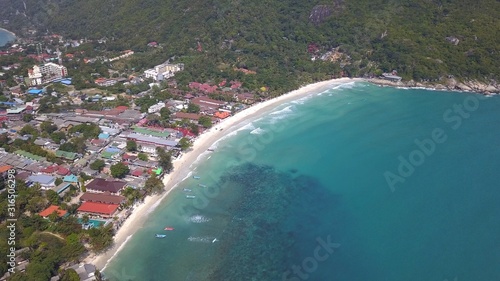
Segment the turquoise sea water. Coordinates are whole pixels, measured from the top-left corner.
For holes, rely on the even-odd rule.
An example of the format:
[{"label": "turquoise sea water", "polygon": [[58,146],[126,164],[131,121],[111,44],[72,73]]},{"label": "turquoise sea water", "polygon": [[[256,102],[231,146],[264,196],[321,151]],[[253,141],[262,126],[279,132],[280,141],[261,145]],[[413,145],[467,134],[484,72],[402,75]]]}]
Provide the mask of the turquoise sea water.
[{"label": "turquoise sea water", "polygon": [[[228,136],[217,143],[215,152],[207,152],[192,171],[201,179],[188,178],[145,219],[145,223],[103,271],[112,280],[259,280],[354,280],[389,281],[500,280],[500,192],[499,187],[500,141],[498,129],[500,120],[500,99],[471,94],[383,88],[363,83],[350,83],[288,103],[228,131]],[[196,199],[186,199],[182,188],[192,189]],[[164,239],[153,238],[156,233],[168,234]],[[165,226],[175,227],[175,231],[162,231]]]},{"label": "turquoise sea water", "polygon": [[3,30],[0,30],[0,47],[4,46],[7,43],[15,39],[15,37],[11,34]]}]

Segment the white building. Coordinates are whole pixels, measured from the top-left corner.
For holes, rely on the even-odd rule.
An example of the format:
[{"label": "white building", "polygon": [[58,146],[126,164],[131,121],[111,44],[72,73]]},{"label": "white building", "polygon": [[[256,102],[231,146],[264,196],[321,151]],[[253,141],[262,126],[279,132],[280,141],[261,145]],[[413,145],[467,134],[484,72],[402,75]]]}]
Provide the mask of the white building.
[{"label": "white building", "polygon": [[165,63],[158,65],[151,69],[149,69],[144,72],[144,76],[147,78],[151,78],[156,81],[159,81],[173,77],[176,72],[181,71],[184,69],[184,64],[174,64]]},{"label": "white building", "polygon": [[156,104],[149,107],[148,112],[149,113],[155,113],[161,110],[161,108],[164,108],[165,107],[165,103],[164,102],[160,102]]},{"label": "white building", "polygon": [[41,65],[36,65],[31,69],[28,70],[28,76],[30,80],[31,85],[33,86],[51,82],[52,81],[67,76],[67,68],[61,65],[56,64],[51,62]]}]

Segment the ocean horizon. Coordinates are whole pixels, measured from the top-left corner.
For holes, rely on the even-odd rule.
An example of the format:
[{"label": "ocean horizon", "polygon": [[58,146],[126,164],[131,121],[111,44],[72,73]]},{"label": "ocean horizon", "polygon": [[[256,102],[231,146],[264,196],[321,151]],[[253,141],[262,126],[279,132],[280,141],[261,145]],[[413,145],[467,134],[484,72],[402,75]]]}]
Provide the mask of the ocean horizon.
[{"label": "ocean horizon", "polygon": [[[380,87],[364,82],[349,82],[284,103],[227,129],[226,136],[213,145],[214,151],[203,153],[191,168],[191,174],[162,201],[152,206],[142,225],[102,271],[111,280],[191,281],[240,280],[328,280],[421,281],[500,280],[498,241],[497,237],[500,232],[500,196],[496,167],[500,166],[500,141],[495,131],[498,127],[500,98],[468,93]],[[164,239],[155,238],[155,234],[166,234]],[[165,231],[164,227],[174,227],[174,231]]]}]

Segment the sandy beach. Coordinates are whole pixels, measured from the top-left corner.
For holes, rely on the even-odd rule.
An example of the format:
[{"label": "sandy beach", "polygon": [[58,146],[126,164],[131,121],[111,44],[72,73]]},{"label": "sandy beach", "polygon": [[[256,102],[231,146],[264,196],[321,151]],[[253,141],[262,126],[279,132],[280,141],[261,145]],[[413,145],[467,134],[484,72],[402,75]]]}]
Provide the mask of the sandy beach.
[{"label": "sandy beach", "polygon": [[87,263],[92,263],[102,270],[112,258],[118,254],[120,250],[137,229],[141,228],[144,221],[152,210],[159,205],[162,200],[188,175],[191,170],[190,166],[197,161],[198,156],[209,149],[216,141],[223,137],[228,133],[228,129],[248,119],[270,110],[284,103],[306,96],[312,92],[321,92],[331,88],[336,85],[352,82],[364,81],[363,79],[339,78],[311,84],[273,99],[268,100],[254,105],[230,117],[215,125],[210,129],[206,131],[195,140],[191,149],[173,162],[174,168],[173,172],[165,176],[163,180],[166,188],[166,192],[153,196],[148,196],[143,203],[136,207],[132,213],[115,235],[114,239],[115,245],[106,252],[97,256],[93,255],[89,256],[85,261]]},{"label": "sandy beach", "polygon": [[0,28],[0,30],[10,34],[15,37],[16,37],[16,34],[13,32],[3,28]]}]

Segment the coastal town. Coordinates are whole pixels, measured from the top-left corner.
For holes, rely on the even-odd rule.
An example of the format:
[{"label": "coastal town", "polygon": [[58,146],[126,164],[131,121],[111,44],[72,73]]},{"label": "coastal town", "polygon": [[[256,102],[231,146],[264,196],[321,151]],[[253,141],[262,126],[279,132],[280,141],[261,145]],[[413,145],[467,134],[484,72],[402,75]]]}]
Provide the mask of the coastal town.
[{"label": "coastal town", "polygon": [[[102,56],[88,57],[78,47],[91,43],[84,40],[65,40],[59,35],[43,36],[42,41],[18,40],[0,52],[1,71],[0,76],[1,93],[0,98],[0,172],[5,179],[14,173],[17,192],[28,190],[36,200],[29,200],[22,208],[27,211],[22,215],[31,218],[43,218],[41,230],[58,235],[65,235],[53,229],[60,225],[71,225],[84,232],[103,228],[111,234],[111,238],[102,243],[90,237],[76,253],[81,254],[54,270],[74,269],[81,280],[95,280],[96,265],[80,263],[89,252],[100,252],[112,245],[112,234],[118,230],[135,209],[147,196],[163,192],[165,184],[162,179],[173,170],[172,160],[180,158],[183,153],[190,150],[193,141],[206,130],[239,111],[267,98],[265,85],[260,92],[251,92],[243,88],[238,80],[207,81],[201,82],[191,81],[186,85],[178,85],[175,75],[185,69],[182,63],[161,62],[143,71],[119,72],[113,69],[113,64],[134,57],[134,51],[126,50],[110,58]],[[0,280],[6,280],[15,272],[24,272],[30,261],[22,253],[30,250],[26,247],[16,250],[16,257],[13,265]],[[83,83],[75,81],[71,74],[80,70],[74,65],[85,65],[91,72]],[[151,42],[146,46],[152,49],[161,47],[155,42]],[[49,280],[61,280],[59,273]],[[3,186],[0,192],[6,194],[9,189]],[[2,220],[9,218],[8,214],[2,214]],[[253,75],[242,70],[242,75]]]},{"label": "coastal town", "polygon": [[348,280],[392,281],[451,280],[500,280],[498,241],[500,212],[498,126],[500,102],[500,1],[296,1],[289,0],[239,1],[164,0],[160,1],[24,1],[0,0],[0,253],[0,281],[95,281]]},{"label": "coastal town", "polygon": [[[0,98],[0,172],[5,179],[14,174],[18,192],[24,189],[38,200],[29,200],[22,208],[28,210],[23,216],[42,220],[37,230],[65,237],[78,232],[82,244],[59,266],[51,271],[50,280],[61,280],[69,272],[77,272],[79,280],[98,280],[104,252],[115,252],[117,245],[123,243],[123,236],[115,237],[133,214],[138,215],[140,208],[148,205],[149,199],[165,192],[167,183],[178,182],[180,178],[169,179],[175,167],[174,160],[182,161],[177,168],[195,160],[182,160],[182,156],[191,151],[194,141],[211,128],[246,108],[252,107],[256,110],[265,106],[264,101],[279,103],[264,84],[258,91],[250,91],[236,78],[213,81],[190,81],[183,78],[184,64],[168,60],[143,69],[123,69],[123,64],[131,61],[138,53],[128,50],[118,52],[96,51],[97,47],[107,40],[67,40],[59,35],[47,35],[37,39],[20,38],[0,52],[0,84],[2,91]],[[16,249],[14,264],[0,280],[7,280],[15,272],[24,273],[30,261],[22,252],[29,252],[29,246]],[[401,83],[402,78],[394,70],[377,78],[384,83]],[[255,71],[242,68],[234,68],[236,75],[256,75]],[[162,46],[156,42],[148,42],[145,53],[154,52]],[[217,134],[197,150],[208,151],[210,143],[222,135],[220,130]],[[92,262],[97,255],[101,260],[100,267]],[[56,229],[63,226],[72,228],[64,233]],[[3,187],[0,192],[6,194],[9,188]],[[308,93],[304,89],[297,94]],[[97,237],[106,237],[105,242]],[[188,193],[187,198],[195,198]]]}]

